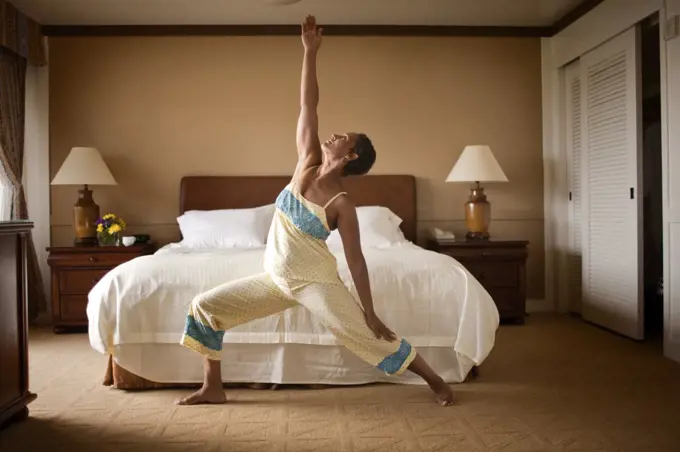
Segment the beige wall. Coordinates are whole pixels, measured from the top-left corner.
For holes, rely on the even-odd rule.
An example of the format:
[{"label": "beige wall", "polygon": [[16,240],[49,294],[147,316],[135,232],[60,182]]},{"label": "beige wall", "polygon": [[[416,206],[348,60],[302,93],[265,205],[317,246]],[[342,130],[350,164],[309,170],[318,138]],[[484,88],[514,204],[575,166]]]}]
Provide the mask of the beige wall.
[{"label": "beige wall", "polygon": [[[131,233],[149,233],[159,242],[178,239],[176,221],[180,177],[187,175],[259,175],[290,174],[295,164],[294,137],[298,106],[301,47],[298,37],[240,37],[120,38],[59,38],[50,40],[50,122],[51,176],[55,174],[72,146],[98,146],[120,185],[113,187],[94,187],[96,201],[104,211],[114,211],[127,219]],[[442,182],[466,144],[489,144],[511,182],[486,187],[493,211],[492,234],[499,238],[530,239],[529,298],[543,298],[543,185],[541,139],[541,100],[540,41],[534,38],[364,38],[326,37],[319,59],[321,136],[343,131],[362,131],[370,134],[379,153],[373,173],[412,174],[418,177],[419,216],[422,233],[434,225],[463,233],[463,206],[469,187]],[[71,207],[77,197],[76,187],[51,187],[52,243],[59,244],[71,241]]]}]

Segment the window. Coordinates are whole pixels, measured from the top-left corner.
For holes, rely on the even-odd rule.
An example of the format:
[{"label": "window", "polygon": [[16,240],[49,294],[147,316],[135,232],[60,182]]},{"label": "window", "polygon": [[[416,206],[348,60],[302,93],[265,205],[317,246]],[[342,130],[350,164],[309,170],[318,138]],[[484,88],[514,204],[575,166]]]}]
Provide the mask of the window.
[{"label": "window", "polygon": [[7,221],[11,219],[11,215],[13,198],[13,187],[8,178],[4,170],[3,164],[0,161],[0,221]]}]

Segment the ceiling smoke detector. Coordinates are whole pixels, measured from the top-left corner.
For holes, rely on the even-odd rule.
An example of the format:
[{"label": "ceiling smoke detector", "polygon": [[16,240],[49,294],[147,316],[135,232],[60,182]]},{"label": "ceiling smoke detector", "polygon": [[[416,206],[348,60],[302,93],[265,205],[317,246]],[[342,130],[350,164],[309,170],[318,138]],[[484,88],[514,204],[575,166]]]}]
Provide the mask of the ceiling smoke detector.
[{"label": "ceiling smoke detector", "polygon": [[298,3],[302,0],[264,0],[264,3],[269,4],[267,5],[282,6],[290,5],[293,4]]}]

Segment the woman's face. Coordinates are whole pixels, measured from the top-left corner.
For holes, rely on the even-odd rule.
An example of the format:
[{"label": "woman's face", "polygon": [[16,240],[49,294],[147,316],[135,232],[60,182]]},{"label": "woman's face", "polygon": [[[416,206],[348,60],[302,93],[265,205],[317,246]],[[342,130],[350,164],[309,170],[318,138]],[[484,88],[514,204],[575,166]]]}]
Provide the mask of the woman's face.
[{"label": "woman's face", "polygon": [[351,154],[356,144],[357,135],[354,133],[346,133],[344,134],[332,134],[329,139],[321,144],[324,154],[333,159],[341,159]]}]

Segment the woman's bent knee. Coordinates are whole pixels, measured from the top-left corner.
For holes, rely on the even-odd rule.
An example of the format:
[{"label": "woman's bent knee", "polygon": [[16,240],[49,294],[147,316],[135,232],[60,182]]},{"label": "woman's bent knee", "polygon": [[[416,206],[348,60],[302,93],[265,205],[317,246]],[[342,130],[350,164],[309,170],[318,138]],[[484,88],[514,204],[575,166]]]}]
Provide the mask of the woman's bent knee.
[{"label": "woman's bent knee", "polygon": [[204,292],[197,295],[192,299],[191,306],[193,312],[209,312],[211,307],[213,298],[211,293],[210,291]]}]

